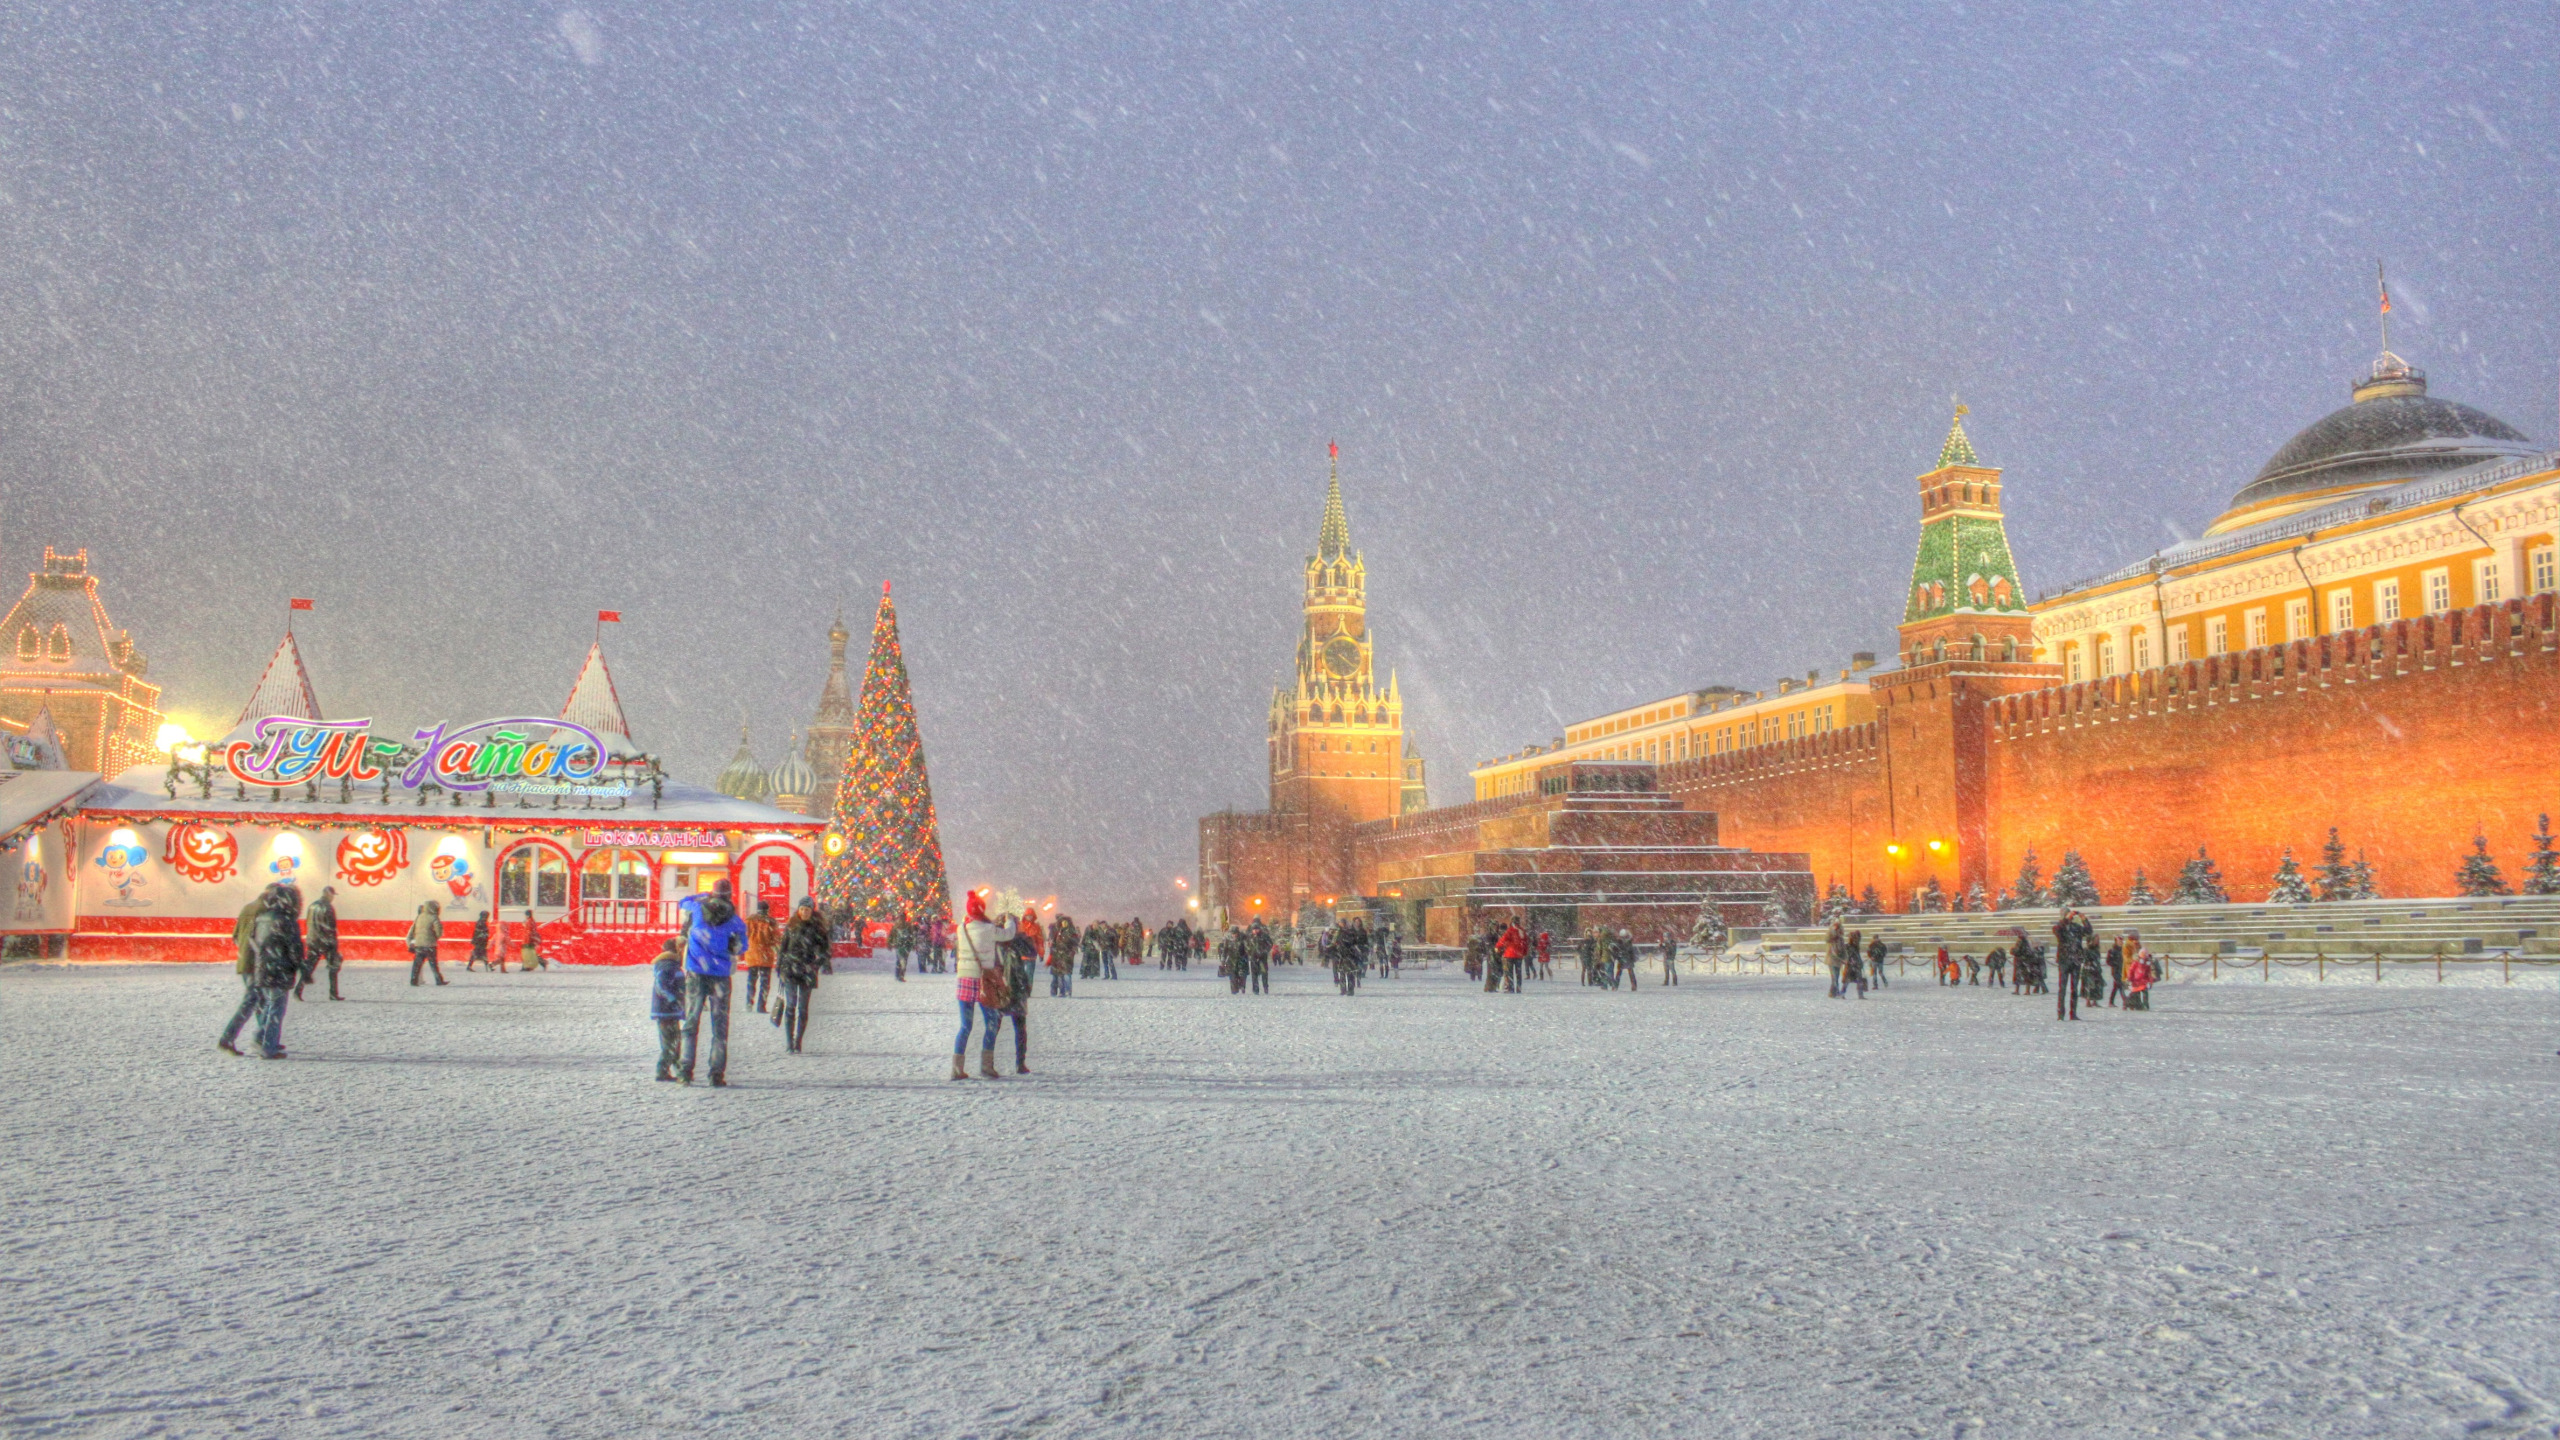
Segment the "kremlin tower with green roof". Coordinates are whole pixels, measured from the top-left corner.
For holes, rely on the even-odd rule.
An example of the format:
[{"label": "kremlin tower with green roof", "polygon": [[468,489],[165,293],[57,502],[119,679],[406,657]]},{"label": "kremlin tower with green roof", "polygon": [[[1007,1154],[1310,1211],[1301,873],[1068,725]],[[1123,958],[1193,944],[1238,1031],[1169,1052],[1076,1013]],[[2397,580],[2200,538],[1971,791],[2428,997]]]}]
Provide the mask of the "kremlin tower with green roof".
[{"label": "kremlin tower with green roof", "polygon": [[2031,620],[2008,543],[2000,503],[2001,471],[1981,464],[1962,426],[1967,409],[1959,404],[1935,468],[1917,478],[1924,514],[1901,629],[1905,664],[1919,665],[1941,660],[2024,660],[2031,654]]}]

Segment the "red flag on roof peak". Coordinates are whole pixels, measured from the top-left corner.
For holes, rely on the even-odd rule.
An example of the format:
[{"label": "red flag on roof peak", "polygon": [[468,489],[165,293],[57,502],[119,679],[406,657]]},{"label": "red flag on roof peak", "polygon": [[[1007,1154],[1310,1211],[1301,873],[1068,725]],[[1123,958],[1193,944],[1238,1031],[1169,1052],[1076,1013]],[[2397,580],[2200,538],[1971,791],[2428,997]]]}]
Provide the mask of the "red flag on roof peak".
[{"label": "red flag on roof peak", "polygon": [[621,623],[621,617],[617,610],[599,610],[597,617],[598,623]]},{"label": "red flag on roof peak", "polygon": [[306,598],[292,598],[288,601],[290,609],[296,611],[311,611],[314,607],[313,599]]}]

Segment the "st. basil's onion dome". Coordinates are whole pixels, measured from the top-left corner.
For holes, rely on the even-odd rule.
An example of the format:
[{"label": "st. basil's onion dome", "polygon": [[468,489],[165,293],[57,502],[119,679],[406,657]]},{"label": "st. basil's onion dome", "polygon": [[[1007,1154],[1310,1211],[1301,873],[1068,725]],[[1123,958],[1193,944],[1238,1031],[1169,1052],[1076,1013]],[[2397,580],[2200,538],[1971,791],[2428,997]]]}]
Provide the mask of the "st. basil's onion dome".
[{"label": "st. basil's onion dome", "polygon": [[2367,491],[2507,457],[2539,453],[2525,435],[2498,418],[2459,402],[2428,396],[2425,374],[2385,349],[2366,375],[2351,385],[2352,403],[2320,419],[2287,442],[2210,526],[2207,534],[2219,534],[2280,518]]},{"label": "st. basil's onion dome", "polygon": [[815,814],[814,801],[819,792],[821,781],[815,770],[802,755],[799,735],[794,731],[780,759],[767,773],[766,778],[770,802],[778,808],[805,814]]},{"label": "st. basil's onion dome", "polygon": [[760,803],[764,802],[771,793],[766,771],[754,758],[747,726],[742,724],[740,745],[737,752],[715,778],[713,788],[720,793],[737,799]]}]

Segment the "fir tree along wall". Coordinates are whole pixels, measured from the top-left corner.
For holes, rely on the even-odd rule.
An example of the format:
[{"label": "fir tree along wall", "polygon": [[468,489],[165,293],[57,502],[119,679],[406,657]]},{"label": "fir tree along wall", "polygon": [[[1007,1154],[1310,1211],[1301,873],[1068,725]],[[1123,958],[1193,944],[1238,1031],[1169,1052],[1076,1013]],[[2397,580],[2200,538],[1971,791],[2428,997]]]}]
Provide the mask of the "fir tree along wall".
[{"label": "fir tree along wall", "polygon": [[818,886],[821,903],[884,921],[906,915],[920,922],[949,917],[948,879],[938,837],[938,826],[889,588],[884,584],[860,695],[858,716],[838,790],[833,826],[846,842],[841,853],[823,863]]}]

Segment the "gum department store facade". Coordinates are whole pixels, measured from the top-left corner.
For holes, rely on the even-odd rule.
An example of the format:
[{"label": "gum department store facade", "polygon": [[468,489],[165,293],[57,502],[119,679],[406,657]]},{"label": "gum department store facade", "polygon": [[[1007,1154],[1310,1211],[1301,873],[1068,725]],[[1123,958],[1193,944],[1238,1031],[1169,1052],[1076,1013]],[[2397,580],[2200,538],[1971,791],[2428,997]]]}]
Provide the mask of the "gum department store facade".
[{"label": "gum department store facade", "polygon": [[2351,400],[2285,444],[2202,535],[2048,598],[2027,599],[2004,534],[2000,472],[1975,456],[1958,414],[1933,468],[1917,478],[1921,527],[1893,665],[1874,670],[1871,656],[1752,692],[1709,686],[1597,716],[1473,770],[1474,801],[1431,810],[1404,737],[1397,685],[1373,686],[1364,578],[1335,482],[1305,578],[1305,620],[1293,684],[1275,692],[1269,717],[1270,809],[1203,817],[1199,832],[1202,906],[1213,919],[1283,918],[1309,908],[1392,912],[1408,932],[1445,944],[1485,918],[1517,918],[1564,934],[1589,925],[1682,926],[1710,901],[1735,925],[1802,919],[1823,887],[1874,888],[1901,910],[1933,880],[1948,897],[1999,893],[2032,848],[2045,871],[2076,849],[2113,901],[2141,874],[2162,894],[2201,845],[2236,899],[2260,897],[2287,847],[2307,868],[2332,826],[2372,864],[2384,895],[2444,895],[2476,832],[2511,854],[2539,811],[2559,809],[2560,459],[2481,410],[2428,394],[2424,375],[2387,350],[2351,385]]}]

